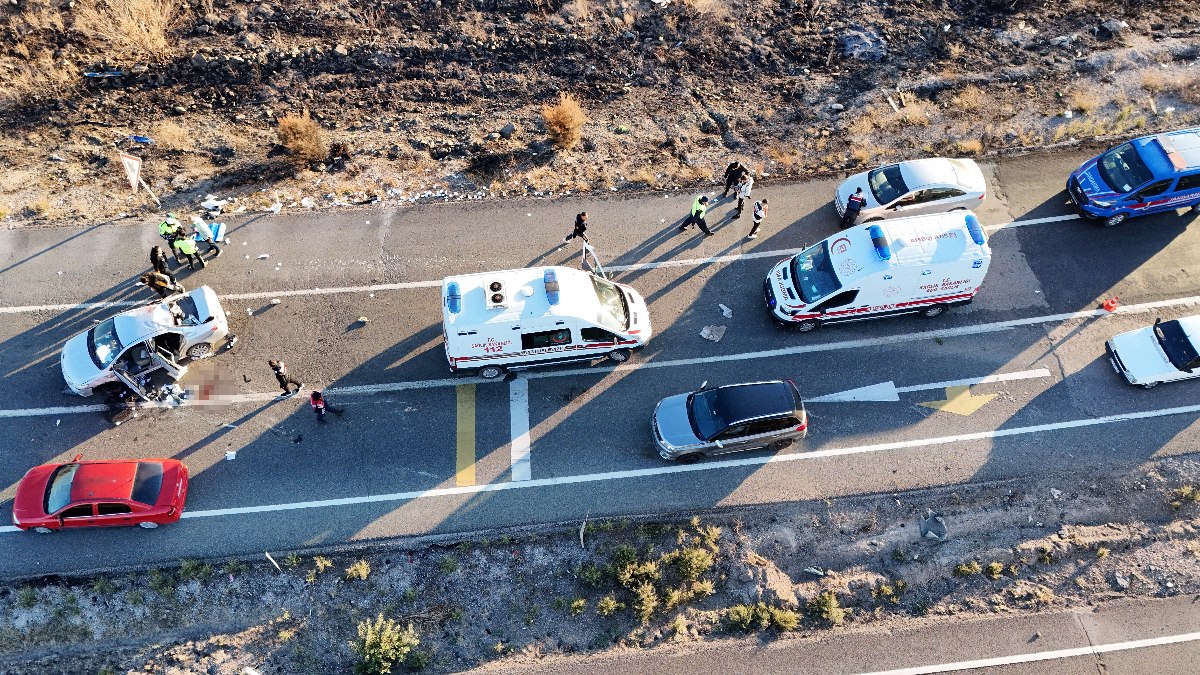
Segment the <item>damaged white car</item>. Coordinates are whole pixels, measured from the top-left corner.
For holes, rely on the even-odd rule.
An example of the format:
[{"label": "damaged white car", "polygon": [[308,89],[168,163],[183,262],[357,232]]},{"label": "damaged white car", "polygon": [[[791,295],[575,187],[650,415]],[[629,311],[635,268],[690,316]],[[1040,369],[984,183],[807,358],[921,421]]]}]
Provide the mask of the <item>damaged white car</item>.
[{"label": "damaged white car", "polygon": [[188,368],[181,361],[202,359],[232,345],[236,338],[230,336],[227,317],[214,291],[206,285],[190,292],[169,297],[162,301],[122,312],[67,340],[61,352],[61,367],[68,391],[86,397],[98,390],[128,388],[147,400],[155,398],[154,392],[184,376]]}]

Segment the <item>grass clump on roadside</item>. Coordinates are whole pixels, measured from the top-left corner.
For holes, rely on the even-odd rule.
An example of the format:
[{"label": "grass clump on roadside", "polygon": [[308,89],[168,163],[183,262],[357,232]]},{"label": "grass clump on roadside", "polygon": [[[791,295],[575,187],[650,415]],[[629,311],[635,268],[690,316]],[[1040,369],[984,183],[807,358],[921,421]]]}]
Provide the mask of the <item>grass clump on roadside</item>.
[{"label": "grass clump on roadside", "polygon": [[355,580],[366,581],[370,575],[371,571],[370,563],[364,559],[360,559],[345,569],[345,578],[351,581]]},{"label": "grass clump on roadside", "polygon": [[111,52],[124,55],[133,54],[147,57],[159,62],[167,61],[173,50],[173,42],[167,33],[177,27],[187,11],[180,0],[81,0],[73,5],[73,31],[109,44]]},{"label": "grass clump on roadside", "polygon": [[1200,484],[1189,484],[1176,489],[1171,492],[1168,499],[1168,505],[1172,511],[1177,512],[1190,504],[1200,503]]},{"label": "grass clump on roadside", "polygon": [[543,105],[542,113],[547,132],[554,144],[559,150],[568,151],[575,147],[582,138],[582,128],[587,118],[578,99],[572,94],[560,91],[557,103]]},{"label": "grass clump on roadside", "polygon": [[844,622],[847,611],[841,607],[836,594],[833,590],[826,590],[805,604],[805,610],[810,620],[822,624],[833,626],[840,626]]},{"label": "grass clump on roadside", "polygon": [[774,628],[781,632],[794,630],[799,626],[800,618],[797,612],[784,608],[770,606],[761,601],[752,605],[748,604],[737,604],[725,611],[725,620],[731,628],[744,632]]},{"label": "grass clump on roadside", "polygon": [[970,577],[979,574],[983,571],[982,565],[977,561],[972,560],[968,562],[956,565],[953,571],[953,575],[960,577]]},{"label": "grass clump on roadside", "polygon": [[294,158],[302,162],[314,162],[324,159],[328,153],[328,149],[319,125],[305,112],[300,115],[286,114],[278,120],[277,137],[279,145],[283,146]]},{"label": "grass clump on roadside", "polygon": [[352,650],[360,657],[354,668],[355,675],[372,675],[390,673],[395,665],[405,662],[408,656],[419,644],[419,639],[412,625],[403,628],[395,619],[386,619],[380,614],[373,620],[366,620],[359,623],[357,627],[358,638],[350,643]]},{"label": "grass clump on roadside", "polygon": [[179,574],[182,579],[187,580],[204,581],[211,577],[213,570],[212,564],[194,559],[186,559],[181,562]]},{"label": "grass clump on roadside", "polygon": [[148,573],[147,579],[149,588],[160,596],[166,597],[173,594],[175,589],[175,582],[174,578],[170,573],[157,569],[151,569]]}]

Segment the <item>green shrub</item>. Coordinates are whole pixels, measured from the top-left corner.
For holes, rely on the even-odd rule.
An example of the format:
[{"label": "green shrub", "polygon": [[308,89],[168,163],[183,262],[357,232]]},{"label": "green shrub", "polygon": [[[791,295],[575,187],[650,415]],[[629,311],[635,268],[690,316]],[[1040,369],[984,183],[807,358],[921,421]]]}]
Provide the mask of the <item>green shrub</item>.
[{"label": "green shrub", "polygon": [[664,557],[664,562],[670,565],[683,580],[694,581],[702,574],[710,569],[714,563],[713,555],[707,550],[699,548],[684,548],[672,552]]},{"label": "green shrub", "polygon": [[753,605],[739,604],[728,609],[726,613],[726,620],[731,627],[747,632],[752,630],[768,628],[772,621],[771,609],[763,602],[759,602]]},{"label": "green shrub", "polygon": [[249,565],[242,561],[234,560],[225,564],[222,569],[223,573],[232,576],[237,576],[249,570]]},{"label": "green shrub", "polygon": [[772,607],[770,610],[770,622],[772,627],[782,632],[795,630],[799,625],[800,621],[800,617],[797,612],[784,608]]},{"label": "green shrub", "polygon": [[302,563],[303,559],[298,553],[292,552],[283,558],[283,566],[289,569],[293,569],[297,567]]},{"label": "green shrub", "polygon": [[33,608],[37,603],[38,599],[35,589],[29,586],[24,586],[18,591],[17,598],[17,602],[20,607],[27,609]]},{"label": "green shrub", "polygon": [[627,544],[621,544],[614,549],[609,558],[609,564],[614,573],[637,561],[637,552],[635,548]]},{"label": "green shrub", "polygon": [[99,595],[108,596],[116,592],[116,586],[112,581],[105,577],[98,577],[93,580],[91,586],[93,592]]},{"label": "green shrub", "polygon": [[459,566],[458,560],[452,555],[447,555],[441,559],[438,566],[441,572],[445,574],[452,574],[458,570]]},{"label": "green shrub", "polygon": [[711,580],[702,580],[694,583],[692,587],[693,596],[697,598],[701,598],[713,595],[715,592],[715,583]]},{"label": "green shrub", "polygon": [[583,584],[594,588],[600,586],[602,582],[602,573],[599,567],[592,563],[585,563],[578,568],[577,575]]},{"label": "green shrub", "polygon": [[317,573],[322,573],[333,567],[333,560],[323,556],[315,556],[313,559],[315,569]]},{"label": "green shrub", "polygon": [[610,594],[600,599],[597,603],[597,613],[601,616],[607,617],[625,608],[624,604],[617,601],[614,596]]},{"label": "green shrub", "polygon": [[207,580],[212,575],[213,569],[211,564],[199,560],[191,559],[186,559],[181,562],[180,569],[180,575],[182,579],[201,581]]},{"label": "green shrub", "polygon": [[981,573],[983,568],[979,562],[973,560],[966,563],[959,564],[954,568],[953,573],[955,576],[962,577],[969,577]]},{"label": "green shrub", "polygon": [[357,628],[358,638],[349,644],[360,660],[354,665],[354,672],[359,675],[372,675],[390,673],[394,665],[404,662],[409,653],[419,645],[419,639],[411,624],[404,629],[394,619],[385,619],[381,613],[374,621],[368,620],[360,622]]},{"label": "green shrub", "polygon": [[586,607],[588,601],[584,598],[575,598],[570,604],[570,614],[577,616],[582,614]]},{"label": "green shrub", "polygon": [[1104,558],[1109,555],[1110,551],[1107,547],[1101,546],[1096,550],[1096,554],[1098,558]]},{"label": "green shrub", "polygon": [[996,580],[1000,578],[1004,570],[1004,565],[996,561],[992,561],[986,567],[984,573],[989,579]]},{"label": "green shrub", "polygon": [[148,582],[150,589],[161,596],[165,597],[174,593],[174,579],[172,575],[161,570],[157,569],[151,569],[148,573]]},{"label": "green shrub", "polygon": [[345,569],[345,578],[348,580],[358,580],[363,581],[367,580],[371,572],[371,568],[369,562],[364,559],[360,559]]},{"label": "green shrub", "polygon": [[647,561],[631,563],[622,568],[617,570],[617,580],[627,588],[635,589],[644,584],[656,582],[661,578],[661,571],[656,560],[648,560]]},{"label": "green shrub", "polygon": [[840,606],[836,593],[831,590],[826,590],[807,603],[805,608],[809,618],[817,622],[835,626],[842,625],[847,611]]},{"label": "green shrub", "polygon": [[642,584],[634,589],[635,596],[634,607],[635,614],[643,624],[647,623],[657,608],[659,603],[656,590],[652,584],[647,582]]}]

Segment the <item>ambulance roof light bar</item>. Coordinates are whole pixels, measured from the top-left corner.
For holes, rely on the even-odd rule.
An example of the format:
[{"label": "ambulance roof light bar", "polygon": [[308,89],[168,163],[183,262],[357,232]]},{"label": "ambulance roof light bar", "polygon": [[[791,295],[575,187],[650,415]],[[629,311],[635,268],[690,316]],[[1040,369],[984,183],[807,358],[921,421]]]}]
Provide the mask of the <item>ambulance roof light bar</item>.
[{"label": "ambulance roof light bar", "polygon": [[877,225],[872,225],[868,227],[868,233],[872,241],[877,257],[882,261],[890,260],[891,254],[889,243],[881,227]]},{"label": "ambulance roof light bar", "polygon": [[462,298],[459,283],[455,281],[452,281],[447,284],[446,291],[446,306],[451,314],[457,314],[461,312],[462,306]]},{"label": "ambulance roof light bar", "polygon": [[977,217],[973,214],[967,214],[965,217],[965,223],[969,234],[973,242],[977,245],[982,246],[986,240],[983,228]]},{"label": "ambulance roof light bar", "polygon": [[560,300],[560,287],[554,269],[546,269],[543,275],[543,279],[548,303],[553,306],[558,304]]},{"label": "ambulance roof light bar", "polygon": [[1167,134],[1157,134],[1155,139],[1168,157],[1176,171],[1181,171],[1187,168],[1187,163],[1183,157],[1174,146]]}]

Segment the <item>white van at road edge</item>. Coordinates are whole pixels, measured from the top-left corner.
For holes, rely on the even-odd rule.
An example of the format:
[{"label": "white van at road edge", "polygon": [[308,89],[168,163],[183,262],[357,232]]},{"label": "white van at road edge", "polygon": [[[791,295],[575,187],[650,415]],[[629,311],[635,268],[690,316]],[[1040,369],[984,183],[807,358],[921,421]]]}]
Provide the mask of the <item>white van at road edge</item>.
[{"label": "white van at road edge", "polygon": [[631,350],[645,346],[652,333],[646,301],[633,288],[578,269],[554,266],[460,275],[445,278],[442,284],[443,332],[446,355],[452,372],[470,372],[488,380],[498,378],[508,371],[572,361],[590,360],[605,357],[617,363],[628,360]]},{"label": "white van at road edge", "polygon": [[763,289],[767,307],[776,322],[807,333],[827,323],[853,321],[914,312],[930,318],[943,314],[947,308],[971,302],[981,285],[990,264],[991,254],[982,225],[973,213],[955,212],[901,219],[851,227],[824,240],[775,266],[766,277]]}]

